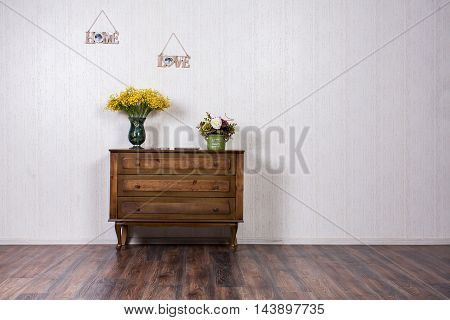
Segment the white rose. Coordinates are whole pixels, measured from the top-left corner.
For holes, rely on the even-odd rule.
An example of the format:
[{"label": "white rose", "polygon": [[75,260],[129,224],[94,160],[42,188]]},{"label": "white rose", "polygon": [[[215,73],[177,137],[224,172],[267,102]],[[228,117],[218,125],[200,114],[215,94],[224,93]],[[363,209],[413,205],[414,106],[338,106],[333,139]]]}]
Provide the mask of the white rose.
[{"label": "white rose", "polygon": [[211,121],[211,125],[213,128],[217,130],[221,128],[222,124],[222,122],[221,118],[217,117],[218,118],[213,118]]}]

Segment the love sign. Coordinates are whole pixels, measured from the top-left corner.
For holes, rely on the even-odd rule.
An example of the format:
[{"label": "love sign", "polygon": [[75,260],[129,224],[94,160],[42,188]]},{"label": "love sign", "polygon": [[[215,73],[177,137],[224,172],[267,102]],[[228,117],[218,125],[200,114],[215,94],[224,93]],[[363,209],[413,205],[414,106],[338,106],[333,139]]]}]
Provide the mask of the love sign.
[{"label": "love sign", "polygon": [[189,63],[190,57],[188,56],[174,56],[160,55],[159,54],[158,59],[157,67],[160,67],[165,68],[170,67],[174,64],[176,68],[190,68],[190,64]]},{"label": "love sign", "polygon": [[[175,68],[190,68],[190,60],[191,58],[184,48],[177,36],[173,33],[172,33],[163,49],[159,55],[158,54],[157,67],[166,68],[168,68],[172,66],[175,66]],[[178,42],[180,46],[183,50],[185,54],[185,55],[178,56],[180,55],[168,55],[164,54],[165,49],[166,51],[167,46],[172,38],[173,36]]]}]

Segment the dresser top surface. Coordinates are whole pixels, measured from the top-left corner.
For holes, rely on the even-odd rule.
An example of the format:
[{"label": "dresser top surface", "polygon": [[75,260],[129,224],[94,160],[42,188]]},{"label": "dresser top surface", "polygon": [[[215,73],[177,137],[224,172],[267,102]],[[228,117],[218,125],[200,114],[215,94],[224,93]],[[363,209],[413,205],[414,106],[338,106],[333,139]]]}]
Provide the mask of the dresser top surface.
[{"label": "dresser top surface", "polygon": [[192,153],[209,154],[226,153],[224,154],[244,153],[244,150],[231,150],[217,151],[213,151],[201,149],[183,149],[179,148],[181,149],[110,149],[108,150],[112,153]]}]

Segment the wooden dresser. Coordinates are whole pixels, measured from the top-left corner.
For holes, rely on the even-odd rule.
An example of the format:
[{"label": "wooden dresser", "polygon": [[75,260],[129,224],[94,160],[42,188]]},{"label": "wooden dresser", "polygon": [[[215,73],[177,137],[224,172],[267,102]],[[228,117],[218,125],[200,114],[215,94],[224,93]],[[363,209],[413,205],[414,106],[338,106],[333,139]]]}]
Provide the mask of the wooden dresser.
[{"label": "wooden dresser", "polygon": [[239,222],[243,222],[243,151],[224,151],[220,152],[201,150],[147,150],[111,149],[110,154],[110,222],[114,222],[118,240],[117,249],[126,244],[128,225],[154,226],[158,227],[171,226],[194,227],[230,227],[230,244],[233,250],[237,247],[236,234]]}]

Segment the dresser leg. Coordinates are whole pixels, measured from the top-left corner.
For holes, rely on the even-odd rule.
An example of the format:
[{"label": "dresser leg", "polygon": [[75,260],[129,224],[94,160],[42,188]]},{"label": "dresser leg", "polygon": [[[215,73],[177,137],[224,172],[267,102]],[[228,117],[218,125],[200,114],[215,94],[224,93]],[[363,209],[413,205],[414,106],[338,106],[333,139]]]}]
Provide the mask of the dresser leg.
[{"label": "dresser leg", "polygon": [[236,251],[237,247],[237,240],[236,236],[238,228],[238,224],[236,223],[230,227],[231,229],[231,237],[230,241],[231,249],[234,251]]},{"label": "dresser leg", "polygon": [[117,238],[117,242],[116,249],[120,249],[121,247],[122,240],[121,239],[122,235],[121,237],[121,225],[117,223],[115,225],[115,229]]},{"label": "dresser leg", "polygon": [[121,246],[125,246],[126,245],[128,229],[128,225],[123,225],[125,224],[121,225]]},{"label": "dresser leg", "polygon": [[124,246],[125,246],[127,238],[128,229],[128,225],[120,224],[115,223],[115,228],[117,239],[117,243],[116,248],[119,249]]}]

